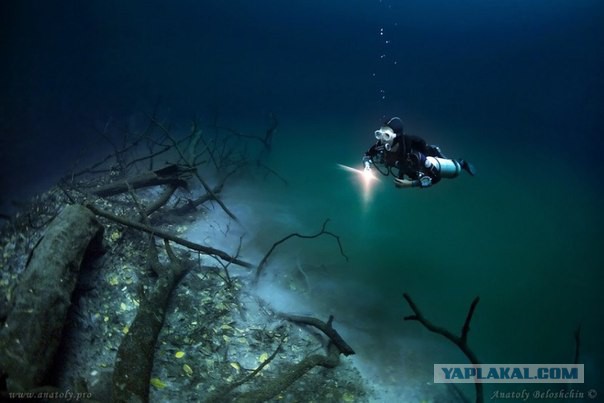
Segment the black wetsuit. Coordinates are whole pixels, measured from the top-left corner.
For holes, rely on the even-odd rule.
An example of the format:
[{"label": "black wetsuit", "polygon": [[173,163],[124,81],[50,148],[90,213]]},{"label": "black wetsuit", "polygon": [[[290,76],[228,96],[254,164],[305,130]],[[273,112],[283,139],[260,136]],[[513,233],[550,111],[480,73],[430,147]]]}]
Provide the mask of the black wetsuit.
[{"label": "black wetsuit", "polygon": [[398,134],[394,139],[390,150],[386,150],[384,145],[379,141],[370,148],[364,155],[370,158],[376,163],[382,163],[387,167],[390,173],[392,168],[398,169],[398,178],[402,179],[406,176],[412,180],[419,180],[420,174],[429,175],[432,179],[433,184],[437,183],[441,178],[437,171],[424,169],[426,156],[443,157],[438,148],[427,144],[421,137],[406,134],[402,135]]}]

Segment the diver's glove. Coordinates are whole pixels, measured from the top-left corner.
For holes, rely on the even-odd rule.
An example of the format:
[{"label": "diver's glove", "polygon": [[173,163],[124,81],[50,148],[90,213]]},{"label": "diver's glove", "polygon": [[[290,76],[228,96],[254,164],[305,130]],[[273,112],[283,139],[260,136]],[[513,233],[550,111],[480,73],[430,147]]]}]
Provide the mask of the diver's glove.
[{"label": "diver's glove", "polygon": [[418,186],[424,188],[428,187],[432,185],[432,179],[430,176],[424,175],[417,181],[419,182]]},{"label": "diver's glove", "polygon": [[364,171],[367,172],[371,170],[371,164],[372,162],[371,157],[368,156],[364,156],[362,160],[364,167]]}]

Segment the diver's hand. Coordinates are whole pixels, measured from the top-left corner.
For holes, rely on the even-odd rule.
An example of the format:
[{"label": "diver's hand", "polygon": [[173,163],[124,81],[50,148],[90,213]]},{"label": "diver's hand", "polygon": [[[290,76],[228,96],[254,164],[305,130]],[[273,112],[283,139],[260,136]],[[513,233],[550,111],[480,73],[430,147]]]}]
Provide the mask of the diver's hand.
[{"label": "diver's hand", "polygon": [[395,178],[394,181],[394,185],[398,188],[407,188],[415,186],[418,186],[414,183],[419,181],[413,181],[405,179]]},{"label": "diver's hand", "polygon": [[419,180],[419,186],[423,188],[428,187],[432,185],[432,179],[431,177],[426,175],[427,176],[422,176]]},{"label": "diver's hand", "polygon": [[369,157],[365,156],[362,161],[364,166],[364,171],[366,172],[370,172],[371,170],[371,160]]}]

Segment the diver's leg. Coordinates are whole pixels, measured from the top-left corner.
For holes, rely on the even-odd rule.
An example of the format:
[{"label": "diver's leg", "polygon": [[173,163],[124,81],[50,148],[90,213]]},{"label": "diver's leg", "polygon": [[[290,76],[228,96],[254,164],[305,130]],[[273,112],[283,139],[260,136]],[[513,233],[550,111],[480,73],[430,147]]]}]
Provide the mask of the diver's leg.
[{"label": "diver's leg", "polygon": [[463,159],[458,159],[457,161],[460,165],[462,169],[469,173],[471,176],[475,176],[476,172],[474,165]]},{"label": "diver's leg", "polygon": [[427,153],[425,154],[428,156],[436,157],[441,158],[446,158],[439,147],[435,145],[427,145],[426,148]]}]

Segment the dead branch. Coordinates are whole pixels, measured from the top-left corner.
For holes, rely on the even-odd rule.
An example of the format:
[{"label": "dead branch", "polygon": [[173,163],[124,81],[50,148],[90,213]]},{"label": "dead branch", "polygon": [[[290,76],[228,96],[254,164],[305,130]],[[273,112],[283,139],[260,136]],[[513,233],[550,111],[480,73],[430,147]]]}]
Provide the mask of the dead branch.
[{"label": "dead branch", "polygon": [[193,161],[190,161],[180,148],[177,141],[173,138],[169,130],[160,122],[153,116],[149,116],[149,118],[159,129],[163,131],[172,145],[179,155],[182,160],[191,168],[194,175],[199,181],[202,185],[207,193],[217,202],[226,214],[236,221],[239,222],[237,218],[216,195],[209,186],[199,173],[197,169],[193,164]]},{"label": "dead branch", "polygon": [[237,397],[234,401],[241,402],[263,402],[269,400],[285,390],[292,384],[316,366],[320,366],[328,368],[335,368],[340,363],[339,354],[349,355],[355,353],[332,327],[333,316],[330,317],[327,323],[321,322],[320,320],[310,317],[282,315],[287,319],[297,323],[307,324],[316,327],[324,333],[331,339],[327,346],[327,355],[315,354],[308,356],[300,362],[294,365],[292,369],[282,374],[278,377],[270,381],[259,389],[244,393]]},{"label": "dead branch", "polygon": [[297,233],[293,233],[274,243],[257,267],[254,281],[255,285],[258,281],[262,272],[265,267],[270,256],[273,252],[277,246],[294,237],[306,239],[313,239],[325,234],[335,238],[338,244],[341,256],[342,255],[348,262],[348,258],[345,254],[342,247],[339,236],[325,230],[326,226],[330,219],[324,220],[324,222],[320,231],[313,235],[304,235]]},{"label": "dead branch", "polygon": [[95,189],[90,193],[102,197],[106,197],[127,192],[129,186],[134,189],[169,184],[178,187],[187,187],[186,179],[191,176],[192,170],[188,168],[184,168],[177,165],[169,165],[169,166],[153,171],[141,174],[123,181],[113,182]]},{"label": "dead branch", "polygon": [[210,255],[216,256],[225,261],[244,267],[249,268],[254,266],[250,263],[231,256],[227,253],[218,249],[202,245],[180,238],[162,230],[145,225],[104,211],[91,204],[85,206],[97,215],[129,227],[148,233],[166,240],[168,240],[191,249]]},{"label": "dead branch", "polygon": [[[98,162],[89,167],[84,169],[77,172],[72,172],[70,176],[72,182],[76,177],[81,176],[85,174],[90,174],[105,173],[110,171],[110,169],[97,169],[114,156],[110,154],[108,155]],[[67,182],[66,178],[62,178],[66,181]]]},{"label": "dead branch", "polygon": [[278,121],[274,113],[269,113],[270,124],[265,133],[263,137],[254,135],[250,135],[244,134],[236,130],[229,127],[218,125],[216,121],[212,127],[212,128],[216,130],[223,130],[230,133],[236,137],[250,139],[260,142],[269,152],[272,146],[272,139],[277,129],[278,125]]},{"label": "dead branch", "polygon": [[274,175],[276,177],[281,181],[282,181],[284,185],[288,186],[289,185],[288,181],[277,172],[273,169],[264,164],[259,161],[258,160],[257,165],[257,166],[266,170],[265,179],[270,174]]},{"label": "dead branch", "polygon": [[150,215],[161,208],[162,206],[166,204],[172,195],[173,195],[177,188],[174,184],[168,184],[160,196],[153,203],[146,207],[145,212],[145,217]]},{"label": "dead branch", "polygon": [[277,347],[270,356],[255,369],[251,373],[232,383],[224,386],[220,388],[206,399],[205,403],[211,403],[225,401],[225,399],[229,393],[238,387],[251,380],[275,358],[280,350],[286,337],[285,334],[281,339]]},{"label": "dead branch", "polygon": [[354,350],[349,346],[332,326],[333,319],[335,318],[331,314],[327,322],[323,322],[318,319],[312,317],[283,314],[278,314],[283,318],[294,323],[312,326],[324,333],[338,348],[341,354],[347,356],[355,354]]},{"label": "dead branch", "polygon": [[264,142],[265,147],[269,150],[271,149],[272,143],[272,138],[276,131],[278,126],[278,121],[275,115],[272,112],[268,115],[271,120],[271,124],[265,133]]},{"label": "dead branch", "polygon": [[149,147],[151,152],[147,155],[137,158],[133,159],[129,162],[126,165],[127,168],[139,162],[144,162],[142,161],[150,160],[150,170],[152,169],[152,165],[153,159],[154,158],[167,152],[171,149],[171,147],[166,145],[167,146],[163,146],[161,150],[153,152],[151,147]]},{"label": "dead branch", "polygon": [[[417,306],[408,294],[404,292],[403,296],[414,313],[415,314],[404,317],[404,320],[417,320],[427,329],[432,332],[442,335],[456,345],[466,356],[472,364],[479,365],[480,363],[476,356],[467,344],[467,336],[470,329],[470,323],[476,307],[479,301],[479,297],[476,297],[472,302],[462,329],[461,335],[457,336],[453,334],[445,328],[434,325],[433,323],[426,319]],[[484,400],[483,385],[479,382],[475,382],[476,396],[476,403],[482,403]]]},{"label": "dead branch", "polygon": [[[111,168],[100,168],[108,161],[114,158],[121,171],[124,171],[136,163],[147,159],[151,159],[159,155],[168,151],[169,147],[145,157],[139,158],[126,163],[125,156],[128,152],[132,151],[140,142],[148,136],[148,133],[153,126],[150,124],[133,140],[128,143],[128,134],[133,134],[128,130],[124,130],[123,146],[120,148],[107,133],[109,127],[111,123],[111,119],[109,119],[102,130],[95,130],[99,135],[109,143],[113,150],[113,154],[109,154],[100,161],[87,168],[71,174],[71,183],[77,177],[87,174],[94,174],[107,173],[111,171]],[[63,179],[67,182],[66,178]]]},{"label": "dead branch", "polygon": [[339,351],[335,345],[330,344],[327,349],[327,355],[315,354],[308,356],[298,363],[294,365],[291,370],[274,379],[259,389],[245,393],[234,400],[239,403],[250,402],[262,402],[270,400],[281,393],[312,369],[317,366],[328,368],[336,368],[339,364]]},{"label": "dead branch", "polygon": [[206,193],[198,198],[194,200],[190,200],[182,206],[176,207],[172,210],[177,214],[185,214],[187,211],[194,210],[199,206],[208,201],[213,200],[212,194],[215,195],[219,194],[222,190],[225,184],[227,177],[223,177],[221,181],[212,189],[212,193]]},{"label": "dead branch", "polygon": [[122,176],[126,175],[125,160],[124,155],[126,151],[118,146],[113,140],[111,136],[107,133],[112,121],[112,118],[109,118],[104,127],[103,130],[96,129],[97,133],[104,139],[109,143],[112,148],[114,153],[113,157],[115,158],[116,163],[119,168],[119,175]]}]

